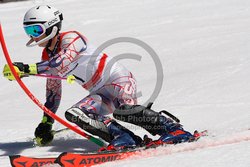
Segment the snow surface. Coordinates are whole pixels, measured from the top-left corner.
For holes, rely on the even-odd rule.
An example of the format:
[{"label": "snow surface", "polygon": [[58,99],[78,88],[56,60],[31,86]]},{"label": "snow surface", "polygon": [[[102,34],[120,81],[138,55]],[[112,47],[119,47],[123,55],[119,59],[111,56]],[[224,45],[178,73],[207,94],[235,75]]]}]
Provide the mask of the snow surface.
[{"label": "snow surface", "polygon": [[[164,69],[164,80],[162,89],[152,108],[156,110],[166,109],[179,117],[185,129],[192,131],[208,129],[209,137],[204,138],[195,143],[188,143],[162,148],[151,156],[143,156],[113,163],[106,164],[102,166],[143,166],[196,167],[200,166],[205,167],[250,167],[250,161],[250,92],[250,46],[250,0],[244,0],[144,0],[112,0],[98,1],[76,0],[38,0],[30,1],[0,4],[0,18],[10,55],[14,61],[20,61],[28,63],[34,63],[40,61],[41,47],[28,48],[24,46],[28,39],[23,30],[22,25],[23,16],[26,10],[36,5],[49,3],[59,9],[64,13],[63,30],[78,30],[97,46],[108,40],[119,37],[132,37],[137,38],[145,42],[153,48],[159,56]],[[1,110],[0,125],[0,167],[6,167],[10,166],[8,155],[19,154],[30,156],[56,156],[63,151],[87,152],[99,148],[71,131],[57,135],[51,146],[39,148],[33,147],[32,139],[35,128],[41,119],[42,112],[25,94],[15,81],[11,82],[0,76],[0,106]],[[144,96],[139,99],[140,104],[145,102],[153,91],[156,81],[156,73],[153,61],[147,53],[140,48],[129,44],[117,44],[108,49],[108,54],[113,56],[124,53],[134,53],[142,55],[142,61],[123,60],[123,64],[129,68],[136,76],[138,83],[138,88]],[[69,85],[65,83],[63,87],[63,97],[58,113],[62,117],[65,110],[85,96],[87,92],[82,90],[79,85]],[[45,97],[45,78],[25,78],[23,80],[34,94],[43,102]],[[132,127],[135,132],[141,135],[147,133],[143,129]],[[6,62],[1,51],[0,64],[2,68]],[[62,128],[61,124],[55,123],[54,129]]]}]

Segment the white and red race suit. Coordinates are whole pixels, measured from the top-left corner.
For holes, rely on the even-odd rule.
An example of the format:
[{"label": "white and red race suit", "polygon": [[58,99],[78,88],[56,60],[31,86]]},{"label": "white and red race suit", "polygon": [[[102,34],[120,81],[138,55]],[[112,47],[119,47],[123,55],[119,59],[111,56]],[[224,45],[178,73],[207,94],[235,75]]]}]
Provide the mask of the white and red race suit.
[{"label": "white and red race suit", "polygon": [[[42,55],[42,62],[37,63],[38,73],[41,74],[48,74],[56,76],[65,77],[72,75],[76,78],[76,82],[80,84],[85,89],[89,91],[89,95],[72,106],[77,107],[85,111],[93,112],[98,115],[105,115],[113,113],[114,109],[123,104],[137,104],[136,89],[136,81],[131,73],[125,67],[118,63],[110,64],[111,60],[106,54],[102,53],[98,55],[93,55],[95,49],[91,46],[86,38],[78,32],[74,31],[59,33],[56,45],[53,51],[51,51],[45,48]],[[59,106],[61,98],[62,87],[60,79],[54,79],[48,78],[46,85],[46,101],[45,106],[54,112],[56,112]]]}]

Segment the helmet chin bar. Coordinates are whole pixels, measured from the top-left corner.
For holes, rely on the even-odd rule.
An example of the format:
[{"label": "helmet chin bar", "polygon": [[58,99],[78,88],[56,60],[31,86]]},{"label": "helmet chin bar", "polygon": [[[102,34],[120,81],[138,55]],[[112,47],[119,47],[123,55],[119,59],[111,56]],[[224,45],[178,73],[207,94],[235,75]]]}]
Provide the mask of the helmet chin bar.
[{"label": "helmet chin bar", "polygon": [[38,45],[51,39],[57,34],[58,28],[55,26],[54,26],[50,34],[51,35],[49,35],[43,39],[35,43],[32,42],[35,42],[33,39],[32,37],[27,43],[26,46],[28,47],[32,47]]}]

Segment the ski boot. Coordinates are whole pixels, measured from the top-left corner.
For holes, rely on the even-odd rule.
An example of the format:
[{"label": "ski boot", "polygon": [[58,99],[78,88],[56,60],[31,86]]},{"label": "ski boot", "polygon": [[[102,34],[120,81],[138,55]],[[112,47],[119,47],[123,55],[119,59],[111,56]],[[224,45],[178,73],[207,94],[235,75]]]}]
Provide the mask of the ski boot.
[{"label": "ski boot", "polygon": [[113,139],[107,147],[102,147],[104,148],[99,149],[99,152],[104,151],[120,151],[134,148],[141,144],[142,140],[139,136],[136,135],[132,132],[116,122],[117,121],[113,121],[107,126],[110,134],[113,138]]},{"label": "ski boot", "polygon": [[[132,105],[124,105],[117,109],[115,111],[113,115],[116,119],[134,124],[144,128],[146,130],[151,134],[155,136],[156,135],[160,135],[160,138],[158,140],[147,143],[146,145],[153,146],[151,145],[173,144],[192,141],[194,137],[193,136],[192,134],[184,130],[181,125],[179,119],[174,116],[168,112],[164,110],[158,113],[150,109],[153,103],[150,103],[147,107],[136,105],[130,106]],[[164,114],[169,117],[166,117],[162,114]]]}]

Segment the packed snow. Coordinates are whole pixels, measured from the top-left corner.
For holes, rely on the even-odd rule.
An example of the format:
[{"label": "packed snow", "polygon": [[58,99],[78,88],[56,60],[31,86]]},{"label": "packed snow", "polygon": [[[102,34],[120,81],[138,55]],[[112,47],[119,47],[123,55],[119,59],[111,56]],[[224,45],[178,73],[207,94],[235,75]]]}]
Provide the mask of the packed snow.
[{"label": "packed snow", "polygon": [[[5,3],[0,3],[0,19],[6,41],[12,60],[28,63],[40,62],[42,48],[36,47],[28,48],[24,45],[29,40],[22,28],[22,20],[25,13],[28,9],[36,5],[49,4],[61,10],[64,16],[63,25],[63,31],[76,30],[82,33],[97,47],[109,40],[120,37],[130,37],[138,39],[148,44],[158,55],[162,64],[164,76],[161,90],[152,108],[158,111],[165,109],[178,117],[186,130],[208,130],[208,136],[201,139],[195,143],[185,143],[178,145],[161,148],[150,156],[136,157],[121,161],[104,164],[103,166],[143,166],[196,167],[200,166],[205,167],[250,167],[250,161],[250,76],[250,0],[244,0],[139,0],[112,0],[98,1],[76,0],[34,0],[28,1]],[[42,112],[27,96],[15,81],[11,82],[0,76],[0,106],[1,110],[0,125],[0,167],[6,167],[10,166],[8,155],[22,154],[27,156],[42,157],[51,157],[56,156],[65,151],[86,152],[97,150],[98,146],[84,139],[73,132],[69,131],[57,135],[51,145],[46,147],[34,147],[32,141],[34,130],[41,120]],[[142,94],[138,102],[142,104],[149,99],[155,87],[157,76],[155,64],[149,54],[141,48],[131,43],[120,43],[111,46],[105,50],[112,57],[125,53],[133,53],[141,56],[141,61],[135,60],[120,60],[123,64],[133,72],[138,82],[138,89]],[[63,95],[58,114],[64,118],[64,111],[70,107],[89,93],[76,84],[69,85],[65,82],[63,86]],[[36,77],[22,79],[27,86],[42,103],[45,99],[45,79]],[[124,124],[141,136],[147,132],[140,128]],[[0,52],[0,64],[2,68],[6,63],[3,53]],[[54,129],[64,128],[59,123],[55,123]]]}]

